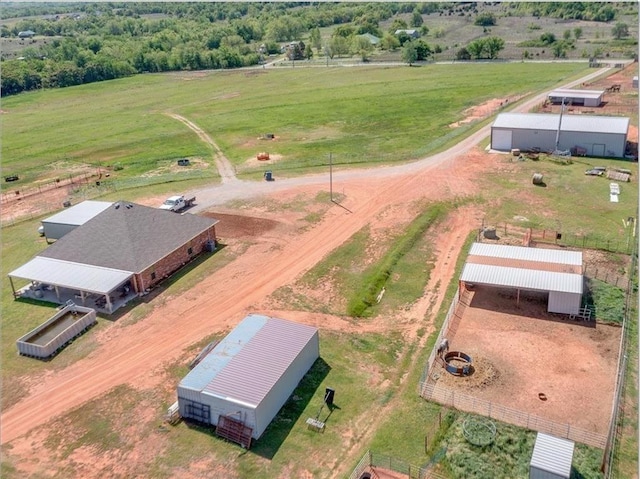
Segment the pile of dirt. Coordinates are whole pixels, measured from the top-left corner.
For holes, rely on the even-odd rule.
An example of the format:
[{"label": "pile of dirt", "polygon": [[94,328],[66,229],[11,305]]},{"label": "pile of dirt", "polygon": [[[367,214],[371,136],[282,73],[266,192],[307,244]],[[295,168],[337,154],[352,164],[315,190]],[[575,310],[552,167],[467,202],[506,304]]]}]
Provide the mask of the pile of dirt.
[{"label": "pile of dirt", "polygon": [[487,358],[478,354],[470,354],[472,361],[471,374],[467,376],[455,376],[446,371],[443,366],[437,373],[438,379],[438,383],[448,388],[466,391],[472,391],[481,390],[495,383],[500,379],[500,372],[496,366]]}]

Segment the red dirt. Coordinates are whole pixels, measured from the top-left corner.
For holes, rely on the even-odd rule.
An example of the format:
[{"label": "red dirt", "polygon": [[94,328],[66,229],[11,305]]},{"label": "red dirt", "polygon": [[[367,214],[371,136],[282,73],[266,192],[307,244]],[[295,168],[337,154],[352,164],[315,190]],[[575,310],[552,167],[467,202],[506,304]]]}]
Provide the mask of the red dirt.
[{"label": "red dirt", "polygon": [[[62,370],[47,375],[31,383],[29,395],[2,415],[2,444],[12,443],[11,456],[17,458],[28,456],[33,452],[29,446],[44,423],[92,399],[100,396],[119,384],[128,383],[139,389],[152,389],[162,384],[162,366],[181,359],[184,349],[217,331],[229,330],[246,314],[256,309],[270,293],[280,286],[289,284],[374,218],[379,228],[387,222],[395,223],[393,216],[380,215],[391,205],[406,205],[415,200],[437,200],[468,195],[476,191],[472,179],[500,159],[482,152],[475,152],[409,176],[384,179],[358,179],[339,187],[347,192],[342,207],[332,206],[322,222],[306,232],[296,235],[286,214],[260,212],[261,222],[251,219],[248,233],[244,226],[231,228],[225,233],[228,238],[244,234],[269,234],[266,241],[257,240],[239,257],[180,297],[167,297],[163,293],[153,300],[159,305],[149,316],[129,326],[125,315],[100,336],[101,346],[86,358]],[[438,309],[442,296],[441,290],[451,278],[455,263],[450,257],[461,244],[470,228],[476,221],[460,215],[444,236],[445,262],[432,277],[431,283],[440,285],[417,310]],[[283,312],[281,316],[330,329],[356,331],[355,327],[342,318],[316,314]],[[282,201],[302,195],[313,198],[321,187],[295,187],[288,195],[278,194],[278,200]],[[428,324],[421,313],[406,315],[412,336],[419,327]],[[39,463],[47,460],[42,450],[39,455]],[[271,229],[276,221],[280,227]],[[25,440],[15,440],[26,434]],[[379,318],[383,325],[387,318]],[[452,167],[458,173],[451,175]]]},{"label": "red dirt", "polygon": [[[476,178],[501,166],[502,158],[476,149],[419,170],[407,170],[406,175],[391,177],[364,177],[336,182],[335,189],[344,193],[343,207],[332,205],[319,223],[303,231],[295,224],[300,214],[284,211],[271,212],[260,209],[243,209],[242,214],[255,217],[244,224],[237,218],[224,218],[234,226],[220,226],[221,237],[231,245],[246,240],[247,247],[240,256],[177,298],[161,292],[153,301],[157,306],[147,317],[132,323],[126,314],[99,335],[99,346],[89,356],[62,370],[29,378],[29,394],[2,414],[2,444],[7,446],[4,460],[9,462],[21,473],[57,470],[82,471],[82,477],[129,477],[142,474],[136,461],[147,462],[150,451],[161,455],[167,442],[155,437],[145,438],[146,453],[139,448],[139,439],[131,439],[132,451],[104,454],[84,448],[76,450],[70,458],[62,459],[46,444],[48,425],[72,409],[103,395],[117,385],[128,384],[140,390],[155,391],[164,387],[164,367],[182,359],[187,349],[207,336],[230,329],[248,313],[256,310],[328,329],[356,332],[363,329],[344,318],[323,314],[288,311],[269,311],[263,307],[270,294],[281,286],[294,284],[297,278],[367,224],[382,228],[397,224],[397,218],[389,211],[399,211],[416,201],[437,201],[473,195],[477,190]],[[458,209],[435,239],[440,251],[424,296],[409,310],[394,318],[380,317],[368,322],[367,328],[382,331],[401,324],[408,339],[415,338],[419,329],[433,330],[432,315],[441,305],[445,288],[453,276],[457,254],[469,231],[475,227],[481,214],[475,207]],[[394,402],[390,401],[367,416],[354,418],[354,429],[343,434],[343,453],[338,458],[316,457],[315,469],[327,468],[327,477],[345,475],[345,465],[353,462],[362,442],[368,439]],[[295,198],[313,198],[324,186],[296,186],[286,193],[280,192],[270,200],[284,202]],[[174,471],[174,477],[192,478],[211,471],[210,464],[195,464],[187,471]],[[54,433],[69,442],[77,433],[72,426],[59,424]],[[123,426],[122,431],[142,431],[149,420],[141,415],[136,423]],[[100,457],[101,467],[93,471],[78,465]]]},{"label": "red dirt", "polygon": [[[548,313],[546,297],[537,296],[533,293],[521,294],[519,305],[516,301],[515,291],[476,285],[469,304],[453,329],[454,333],[448,336],[451,351],[461,351],[472,356],[475,370],[474,374],[465,378],[452,376],[442,369],[438,381],[449,388],[463,391],[469,395],[531,414],[562,424],[568,424],[591,432],[607,435],[615,385],[621,327],[559,320],[561,316]],[[540,400],[538,393],[546,394],[547,401]]]}]

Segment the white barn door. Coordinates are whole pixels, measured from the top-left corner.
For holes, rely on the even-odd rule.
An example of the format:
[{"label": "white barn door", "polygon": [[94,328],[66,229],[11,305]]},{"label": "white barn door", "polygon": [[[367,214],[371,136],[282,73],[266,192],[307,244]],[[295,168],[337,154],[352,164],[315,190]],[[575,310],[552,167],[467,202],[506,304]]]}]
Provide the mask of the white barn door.
[{"label": "white barn door", "polygon": [[492,131],[491,148],[495,150],[510,151],[512,148],[512,131],[508,130],[501,130],[497,129]]}]

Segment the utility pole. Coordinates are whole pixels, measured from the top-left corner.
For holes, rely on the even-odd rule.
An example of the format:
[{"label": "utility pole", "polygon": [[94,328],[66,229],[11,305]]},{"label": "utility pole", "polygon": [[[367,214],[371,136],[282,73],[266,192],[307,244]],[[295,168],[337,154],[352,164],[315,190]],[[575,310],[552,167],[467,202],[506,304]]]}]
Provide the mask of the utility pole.
[{"label": "utility pole", "polygon": [[333,203],[333,195],[332,190],[333,192],[332,183],[332,153],[330,152],[329,162],[330,170],[330,199]]}]

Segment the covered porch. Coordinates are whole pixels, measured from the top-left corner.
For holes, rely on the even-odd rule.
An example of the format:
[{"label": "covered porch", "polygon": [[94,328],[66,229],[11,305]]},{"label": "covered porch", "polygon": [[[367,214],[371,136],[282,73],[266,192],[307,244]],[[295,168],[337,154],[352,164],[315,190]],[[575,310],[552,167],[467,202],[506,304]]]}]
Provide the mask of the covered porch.
[{"label": "covered porch", "polygon": [[[79,305],[92,308],[101,313],[110,314],[138,295],[132,286],[133,273],[125,271],[76,263],[44,257],[37,257],[8,274],[14,298],[27,298],[59,304],[64,304],[70,300]],[[17,288],[14,284],[14,279],[20,279],[30,281],[27,285]]]}]

